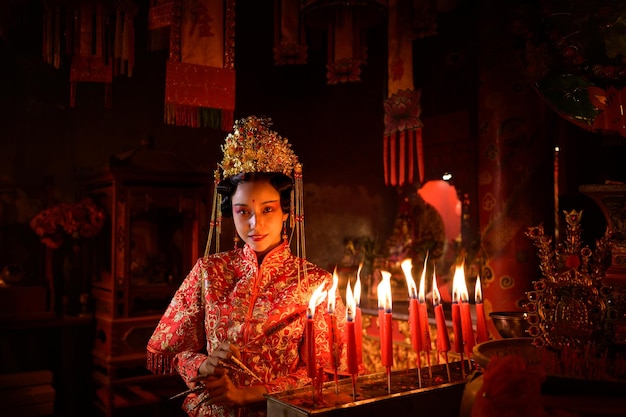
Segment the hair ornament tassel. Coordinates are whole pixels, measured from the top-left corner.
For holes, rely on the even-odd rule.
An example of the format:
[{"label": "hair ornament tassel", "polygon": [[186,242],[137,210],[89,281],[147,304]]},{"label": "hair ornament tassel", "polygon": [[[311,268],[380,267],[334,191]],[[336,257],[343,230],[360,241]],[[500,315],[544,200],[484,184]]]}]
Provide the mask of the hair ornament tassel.
[{"label": "hair ornament tassel", "polygon": [[210,254],[213,238],[215,234],[215,253],[219,252],[219,248],[221,229],[221,219],[222,219],[220,207],[221,203],[221,197],[217,191],[217,186],[220,181],[220,175],[219,170],[214,170],[214,186],[210,217],[209,232],[206,244],[204,256],[206,257]]},{"label": "hair ornament tassel", "polygon": [[300,273],[302,273],[306,276],[307,272],[306,265],[306,246],[304,228],[304,209],[303,186],[303,179],[302,164],[297,163],[294,168],[294,197],[295,203],[294,214],[292,220],[295,224],[296,236],[296,254],[302,261],[302,271],[299,270],[298,279],[300,279]]}]

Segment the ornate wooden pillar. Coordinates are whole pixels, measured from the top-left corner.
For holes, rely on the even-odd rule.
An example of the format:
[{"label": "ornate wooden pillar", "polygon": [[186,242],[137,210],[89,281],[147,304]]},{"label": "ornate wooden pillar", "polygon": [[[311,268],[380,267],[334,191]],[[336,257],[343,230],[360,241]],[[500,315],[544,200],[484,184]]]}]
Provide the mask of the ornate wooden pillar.
[{"label": "ornate wooden pillar", "polygon": [[[513,38],[507,31],[506,10],[497,10],[508,6],[499,2],[484,0],[482,6],[479,26],[480,54],[478,108],[479,131],[478,202],[482,252],[484,263],[481,274],[486,312],[520,310],[526,299],[525,293],[533,281],[540,277],[535,249],[525,233],[528,227],[553,221],[554,216],[552,158],[553,140],[546,125],[548,111],[525,77],[521,50],[517,49]],[[496,337],[495,328],[490,331]]]}]

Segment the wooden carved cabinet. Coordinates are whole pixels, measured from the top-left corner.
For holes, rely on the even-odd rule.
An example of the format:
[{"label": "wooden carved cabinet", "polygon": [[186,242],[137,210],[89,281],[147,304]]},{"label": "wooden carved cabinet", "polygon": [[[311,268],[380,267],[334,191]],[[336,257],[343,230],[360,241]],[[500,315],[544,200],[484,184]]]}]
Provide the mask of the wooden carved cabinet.
[{"label": "wooden carved cabinet", "polygon": [[98,238],[93,256],[92,296],[96,327],[93,355],[96,390],[96,404],[105,416],[132,414],[140,407],[162,406],[158,391],[167,391],[166,386],[176,389],[181,385],[177,377],[156,377],[146,370],[146,344],[158,321],[179,285],[203,251],[207,232],[207,213],[212,181],[211,173],[197,171],[167,154],[142,148],[124,159],[111,158],[109,170],[85,181],[85,190],[108,214],[105,229]]}]

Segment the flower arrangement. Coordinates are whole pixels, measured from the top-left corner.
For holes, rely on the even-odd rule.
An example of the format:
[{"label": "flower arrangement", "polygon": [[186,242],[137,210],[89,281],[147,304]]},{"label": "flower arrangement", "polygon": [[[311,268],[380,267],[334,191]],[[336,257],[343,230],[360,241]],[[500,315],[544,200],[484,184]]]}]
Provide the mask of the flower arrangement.
[{"label": "flower arrangement", "polygon": [[105,212],[101,209],[89,198],[85,198],[80,201],[75,203],[61,203],[45,209],[32,218],[30,224],[31,229],[39,236],[42,243],[52,249],[56,249],[60,247],[68,236],[75,240],[82,238],[89,238],[97,235],[103,227],[105,216]]}]

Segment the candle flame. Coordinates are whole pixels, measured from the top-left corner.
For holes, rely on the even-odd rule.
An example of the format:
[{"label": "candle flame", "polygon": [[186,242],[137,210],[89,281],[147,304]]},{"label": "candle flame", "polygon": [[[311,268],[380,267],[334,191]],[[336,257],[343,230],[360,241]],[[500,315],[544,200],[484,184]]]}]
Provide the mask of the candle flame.
[{"label": "candle flame", "polygon": [[480,279],[480,278],[479,274],[476,279],[475,290],[475,303],[482,303],[483,301],[482,291]]},{"label": "candle flame", "polygon": [[348,281],[346,289],[346,319],[347,321],[351,321],[354,319],[354,315],[356,310],[356,304],[351,287],[350,282]]},{"label": "candle flame", "polygon": [[452,298],[453,302],[469,302],[469,296],[465,279],[464,262],[456,266],[455,272],[453,280],[453,296]]},{"label": "candle flame", "polygon": [[336,289],[337,291],[338,281],[338,276],[336,266],[333,273],[333,283],[331,287],[328,291],[327,306],[327,310],[329,314],[334,314],[335,309]]},{"label": "candle flame", "polygon": [[428,255],[427,255],[424,261],[424,264],[420,279],[419,292],[418,299],[420,303],[425,303],[425,279],[427,267]]},{"label": "candle flame", "polygon": [[311,319],[313,318],[316,307],[322,303],[328,292],[324,290],[324,284],[320,284],[313,293],[311,297],[309,302],[309,306],[307,310],[307,317]]},{"label": "candle flame", "polygon": [[433,273],[433,285],[432,283],[433,290],[432,288],[433,294],[433,304],[436,308],[441,302],[441,295],[439,289],[438,291],[438,286],[436,278],[436,274],[434,270]]},{"label": "candle flame", "polygon": [[409,298],[417,298],[417,287],[412,275],[412,262],[410,258],[406,258],[401,264],[401,267],[404,273],[407,285],[409,296]]},{"label": "candle flame", "polygon": [[387,271],[381,271],[382,278],[381,282],[377,285],[378,301],[378,309],[383,308],[386,312],[390,313],[392,310],[391,285],[391,273]]},{"label": "candle flame", "polygon": [[357,279],[354,288],[354,290],[353,294],[355,302],[355,306],[358,307],[360,306],[361,290],[361,283],[360,274],[363,266],[362,262],[359,266],[357,273]]}]

